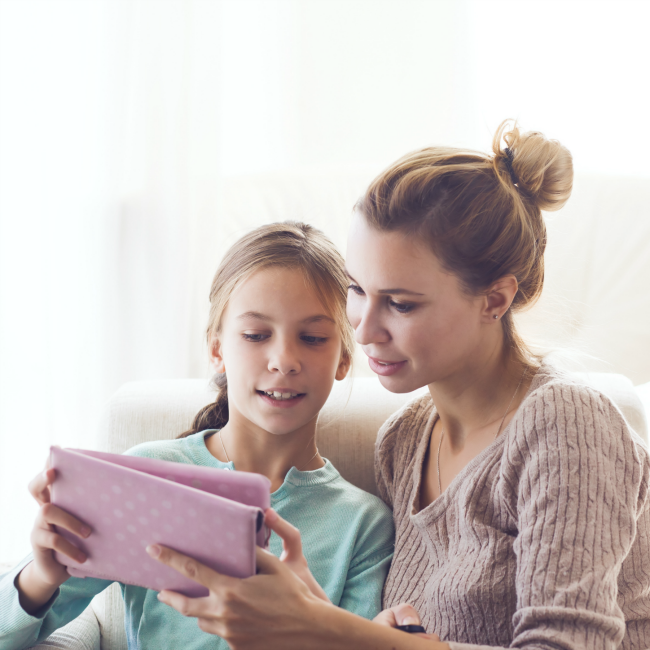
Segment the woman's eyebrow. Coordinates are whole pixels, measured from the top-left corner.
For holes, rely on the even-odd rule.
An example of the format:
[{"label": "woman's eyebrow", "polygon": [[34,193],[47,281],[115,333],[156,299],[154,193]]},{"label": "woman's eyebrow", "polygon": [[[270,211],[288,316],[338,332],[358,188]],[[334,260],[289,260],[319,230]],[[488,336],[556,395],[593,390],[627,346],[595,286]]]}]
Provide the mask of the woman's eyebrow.
[{"label": "woman's eyebrow", "polygon": [[[401,294],[421,296],[425,295],[425,294],[406,289],[400,288],[392,288],[388,289],[384,289],[378,290],[378,293],[383,294],[397,295]],[[351,281],[356,282],[349,272],[345,270],[346,275]]]},{"label": "woman's eyebrow", "polygon": [[404,294],[420,296],[426,295],[425,294],[406,289],[398,288],[392,288],[390,289],[384,289],[378,290],[378,293],[383,294],[389,294],[391,295]]}]

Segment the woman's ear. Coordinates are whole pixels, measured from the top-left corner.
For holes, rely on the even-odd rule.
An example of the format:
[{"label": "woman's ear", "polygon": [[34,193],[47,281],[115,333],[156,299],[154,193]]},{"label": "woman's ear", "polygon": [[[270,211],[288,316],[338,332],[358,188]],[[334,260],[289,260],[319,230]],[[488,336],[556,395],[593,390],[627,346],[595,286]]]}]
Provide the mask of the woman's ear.
[{"label": "woman's ear", "polygon": [[209,341],[209,349],[210,365],[213,372],[221,374],[226,372],[225,363],[221,354],[221,346],[218,338],[214,338]]},{"label": "woman's ear", "polygon": [[340,361],[335,375],[335,379],[339,381],[343,380],[347,375],[350,369],[351,365],[351,358],[349,354],[343,354]]},{"label": "woman's ear", "polygon": [[485,321],[490,321],[494,322],[500,320],[510,307],[518,290],[518,283],[515,275],[509,274],[496,281],[489,289],[485,297],[485,303],[482,315]]}]

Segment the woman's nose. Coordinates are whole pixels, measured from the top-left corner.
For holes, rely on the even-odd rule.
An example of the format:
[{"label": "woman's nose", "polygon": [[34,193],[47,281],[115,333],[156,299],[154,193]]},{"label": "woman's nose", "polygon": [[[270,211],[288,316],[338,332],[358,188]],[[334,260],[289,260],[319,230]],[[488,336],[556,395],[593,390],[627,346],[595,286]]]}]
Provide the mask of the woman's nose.
[{"label": "woman's nose", "polygon": [[355,329],[355,338],[356,342],[363,346],[366,345],[388,342],[391,338],[388,331],[381,322],[376,312],[369,304],[356,314],[355,322],[351,321]]},{"label": "woman's nose", "polygon": [[274,347],[270,356],[268,366],[269,371],[274,372],[279,372],[284,375],[297,374],[301,369],[301,365],[298,354],[294,347],[284,342],[279,341]]}]

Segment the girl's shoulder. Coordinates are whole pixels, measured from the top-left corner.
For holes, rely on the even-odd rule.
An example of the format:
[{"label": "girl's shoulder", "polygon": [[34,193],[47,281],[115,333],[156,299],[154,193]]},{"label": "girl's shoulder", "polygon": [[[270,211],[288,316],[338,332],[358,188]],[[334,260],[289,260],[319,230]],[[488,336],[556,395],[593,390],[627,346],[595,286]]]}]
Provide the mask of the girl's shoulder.
[{"label": "girl's shoulder", "polygon": [[327,525],[342,530],[356,529],[355,542],[355,562],[361,558],[379,551],[392,553],[394,541],[394,528],[392,512],[379,497],[356,486],[345,479],[328,461],[329,465],[338,475],[334,480],[321,484],[318,496],[310,491],[309,500],[304,504],[313,508],[313,500],[317,499],[320,513],[330,521]]},{"label": "girl's shoulder", "polygon": [[337,479],[325,485],[326,490],[331,490],[333,499],[335,499],[352,513],[361,514],[365,517],[378,520],[386,518],[392,520],[392,514],[390,510],[379,497],[355,485],[344,478],[339,473]]},{"label": "girl's shoulder", "polygon": [[139,444],[127,450],[124,455],[137,456],[173,462],[178,462],[190,464],[202,464],[196,460],[196,454],[201,452],[201,447],[206,448],[203,441],[204,431],[185,438],[166,440],[151,441]]}]

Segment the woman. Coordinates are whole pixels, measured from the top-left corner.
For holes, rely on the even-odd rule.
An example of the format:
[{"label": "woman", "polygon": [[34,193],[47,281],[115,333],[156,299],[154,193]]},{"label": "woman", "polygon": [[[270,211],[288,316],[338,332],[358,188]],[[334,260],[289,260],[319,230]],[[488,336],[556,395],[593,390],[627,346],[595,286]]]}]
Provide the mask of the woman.
[{"label": "woman", "polygon": [[[546,235],[541,210],[557,210],[568,200],[572,185],[572,159],[567,149],[537,133],[522,133],[503,124],[494,137],[494,156],[443,148],[423,149],[398,161],[374,181],[359,204],[349,238],[347,268],[351,282],[347,313],[372,367],[388,391],[405,392],[427,384],[430,395],[412,402],[390,419],[380,431],[376,451],[377,482],[381,496],[392,507],[397,534],[394,560],[384,590],[384,610],[374,624],[318,601],[287,567],[260,551],[260,575],[242,582],[220,576],[166,549],[153,549],[161,560],[198,579],[211,589],[210,597],[200,602],[163,592],[160,598],[186,615],[198,617],[201,627],[225,637],[233,648],[508,648],[650,648],[650,462],[646,450],[637,444],[618,410],[607,397],[569,379],[529,351],[517,333],[511,314],[531,304],[542,292]],[[299,535],[271,513],[276,529],[283,527],[288,554],[299,556]],[[420,620],[430,635],[422,639],[388,627]]]}]

